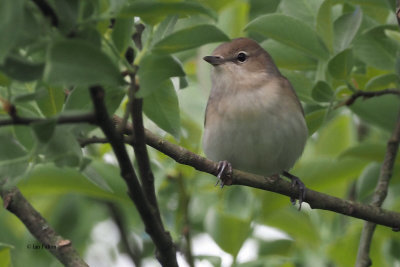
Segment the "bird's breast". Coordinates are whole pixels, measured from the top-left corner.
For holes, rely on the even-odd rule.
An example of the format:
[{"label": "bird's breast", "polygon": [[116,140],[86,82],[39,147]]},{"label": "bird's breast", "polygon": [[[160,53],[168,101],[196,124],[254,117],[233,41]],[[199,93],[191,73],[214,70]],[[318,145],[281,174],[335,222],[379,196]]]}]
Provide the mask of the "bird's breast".
[{"label": "bird's breast", "polygon": [[210,98],[206,114],[206,122],[203,143],[204,150],[207,156],[215,161],[226,160],[230,161],[235,168],[263,175],[268,175],[286,170],[292,167],[296,160],[302,153],[307,136],[307,130],[301,109],[294,98],[283,95],[278,86],[272,86],[247,90],[240,90],[235,94],[225,94],[217,100]]}]

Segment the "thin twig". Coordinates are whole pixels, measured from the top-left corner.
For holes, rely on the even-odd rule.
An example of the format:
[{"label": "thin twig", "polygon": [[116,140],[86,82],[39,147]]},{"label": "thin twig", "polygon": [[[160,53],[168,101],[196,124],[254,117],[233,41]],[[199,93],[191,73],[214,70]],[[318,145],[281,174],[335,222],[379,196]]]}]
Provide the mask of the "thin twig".
[{"label": "thin twig", "polygon": [[73,246],[70,240],[66,240],[55,231],[41,215],[38,211],[35,210],[16,187],[8,190],[4,189],[0,184],[0,192],[5,208],[11,212],[21,220],[30,232],[38,241],[42,243],[44,248],[45,248],[59,260],[64,266],[77,267],[86,267],[88,266],[83,260]]},{"label": "thin twig", "polygon": [[357,99],[361,97],[361,98],[366,99],[378,96],[386,95],[389,94],[396,95],[400,96],[400,90],[398,89],[394,89],[390,88],[388,89],[377,91],[365,91],[359,90],[352,94],[347,100],[337,106],[342,106],[344,105],[349,106],[353,104]]},{"label": "thin twig", "polygon": [[[65,115],[59,116],[56,120],[57,124],[79,123],[85,123],[94,124],[95,122],[95,117],[93,113],[85,113],[87,114],[71,115]],[[17,116],[13,118],[0,120],[0,127],[2,126],[15,125],[26,125],[28,126],[33,123],[39,122],[43,122],[48,120],[52,118],[45,119],[43,118],[24,118]]]},{"label": "thin twig", "polygon": [[[389,183],[392,176],[393,169],[399,146],[400,138],[400,109],[399,112],[396,125],[391,137],[387,144],[387,148],[385,156],[383,163],[381,167],[380,173],[377,185],[374,192],[371,204],[376,207],[381,207],[387,195],[388,191]],[[376,227],[376,223],[366,222],[364,225],[363,230],[361,234],[360,243],[358,251],[356,263],[355,267],[363,267],[370,266],[372,263],[369,257],[369,253],[373,235]]]},{"label": "thin twig", "polygon": [[126,224],[125,224],[122,211],[120,209],[115,203],[111,202],[106,202],[107,206],[114,221],[118,228],[121,238],[121,242],[123,246],[124,250],[129,256],[135,265],[136,267],[140,267],[141,265],[141,261],[140,252],[138,248],[133,247],[129,241],[129,236],[130,236],[129,232],[126,228]]},{"label": "thin twig", "polygon": [[102,87],[98,86],[94,86],[90,88],[92,100],[94,106],[97,123],[109,141],[117,158],[121,172],[121,176],[125,181],[128,187],[128,192],[138,211],[146,228],[146,232],[150,235],[157,249],[157,258],[163,266],[178,267],[176,256],[176,250],[171,237],[168,232],[166,232],[163,226],[158,219],[156,214],[143,192],[125,147],[123,140],[123,136],[117,132],[113,123],[108,114],[104,101],[104,91]]},{"label": "thin twig", "polygon": [[183,216],[183,234],[185,241],[185,247],[183,248],[183,252],[188,263],[190,267],[194,267],[194,259],[192,249],[192,244],[191,225],[189,211],[190,200],[190,196],[187,192],[184,179],[181,172],[180,174],[179,172],[177,179],[179,186],[180,199],[179,204],[182,210]]},{"label": "thin twig", "polygon": [[40,9],[44,16],[50,18],[51,22],[52,25],[56,27],[58,26],[58,18],[56,14],[50,5],[44,0],[32,0],[38,7]]}]

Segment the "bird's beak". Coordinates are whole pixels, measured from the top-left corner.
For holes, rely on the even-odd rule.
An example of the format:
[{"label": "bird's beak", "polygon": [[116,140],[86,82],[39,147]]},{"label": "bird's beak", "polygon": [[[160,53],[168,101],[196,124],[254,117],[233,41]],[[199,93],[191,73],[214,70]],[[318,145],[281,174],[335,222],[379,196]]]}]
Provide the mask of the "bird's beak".
[{"label": "bird's beak", "polygon": [[220,65],[224,63],[224,59],[220,56],[206,56],[202,58],[209,63],[214,66]]}]

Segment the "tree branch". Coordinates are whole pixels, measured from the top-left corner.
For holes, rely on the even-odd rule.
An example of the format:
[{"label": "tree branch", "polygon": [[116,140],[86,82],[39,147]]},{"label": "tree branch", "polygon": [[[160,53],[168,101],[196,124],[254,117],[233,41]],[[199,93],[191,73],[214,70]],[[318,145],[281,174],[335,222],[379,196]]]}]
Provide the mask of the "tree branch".
[{"label": "tree branch", "polygon": [[37,6],[40,9],[44,16],[50,18],[51,22],[52,25],[56,27],[58,26],[58,19],[56,14],[50,5],[44,0],[32,0]]},{"label": "tree branch", "polygon": [[124,220],[122,211],[120,209],[115,203],[111,202],[106,202],[107,206],[112,217],[114,221],[118,228],[121,238],[121,242],[125,251],[129,256],[136,267],[140,267],[141,265],[141,258],[139,249],[132,246],[130,241],[129,240],[129,232],[126,228],[126,226]]},{"label": "tree branch", "polygon": [[[381,207],[387,195],[388,191],[389,183],[392,176],[392,173],[399,146],[400,138],[400,109],[397,118],[397,123],[390,139],[387,144],[387,148],[385,156],[383,163],[381,167],[379,178],[373,196],[371,204],[376,207]],[[377,224],[370,222],[366,222],[363,228],[360,239],[360,243],[358,251],[356,263],[355,267],[364,267],[369,266],[373,263],[369,257],[369,253],[373,235]]]},{"label": "tree branch", "polygon": [[[400,213],[386,210],[372,205],[368,205],[342,199],[312,190],[308,188],[305,200],[311,208],[316,209],[328,210],[345,215],[369,221],[389,227],[396,231],[400,230]],[[215,175],[218,173],[218,164],[208,159],[198,155],[180,146],[171,143],[146,130],[145,133],[146,143],[150,146],[170,157],[179,163],[191,166],[197,170]],[[282,179],[276,179],[248,173],[237,170],[233,170],[233,185],[243,185],[264,190],[273,192],[291,197],[297,197],[299,194],[298,189],[292,186],[289,182]],[[131,135],[126,142],[129,142],[129,138],[134,138],[132,135],[132,125],[128,124],[125,133]],[[117,124],[121,120],[119,117],[114,116],[114,120]]]},{"label": "tree branch", "polygon": [[[95,124],[96,121],[93,113],[85,113],[87,114],[71,115],[66,115],[60,116],[56,119],[58,124],[77,123],[86,123]],[[0,127],[2,126],[15,125],[26,125],[28,126],[33,123],[45,121],[49,119],[39,118],[22,118],[18,116],[15,116],[12,118],[0,120]]]},{"label": "tree branch", "polygon": [[139,88],[136,82],[135,77],[135,73],[131,75],[130,102],[131,113],[133,124],[133,133],[135,137],[135,141],[131,143],[134,149],[135,156],[138,163],[139,171],[140,176],[143,189],[147,198],[149,202],[153,207],[161,224],[161,217],[157,201],[155,189],[154,184],[154,176],[151,169],[150,161],[145,140],[145,135],[143,123],[143,117],[142,113],[143,99],[135,98],[134,94]]},{"label": "tree branch", "polygon": [[384,95],[391,94],[395,95],[400,96],[400,90],[398,89],[384,89],[386,90],[374,91],[365,91],[359,90],[352,94],[349,99],[348,99],[341,105],[345,105],[349,106],[353,104],[356,100],[357,99],[361,97],[364,99],[372,98],[373,97],[380,96]]},{"label": "tree branch", "polygon": [[179,193],[180,197],[179,204],[180,209],[182,209],[183,217],[183,234],[185,241],[185,245],[182,249],[186,259],[190,267],[194,267],[195,266],[194,262],[194,258],[192,248],[192,243],[191,224],[189,212],[190,196],[187,191],[184,179],[182,173],[179,173],[176,179],[178,183]]},{"label": "tree branch", "polygon": [[88,266],[83,260],[72,245],[70,240],[67,240],[55,232],[55,231],[41,215],[38,211],[35,210],[16,187],[6,191],[0,184],[0,194],[3,200],[4,207],[20,219],[33,236],[52,254],[65,266],[76,267],[81,267]]},{"label": "tree branch", "polygon": [[123,140],[123,136],[116,131],[113,123],[108,115],[104,101],[104,89],[98,86],[94,86],[90,88],[92,100],[94,106],[97,123],[109,141],[117,158],[120,168],[122,177],[125,181],[128,187],[129,195],[136,207],[144,223],[147,232],[152,239],[157,249],[157,257],[161,264],[164,266],[178,267],[175,248],[170,235],[164,230],[163,226],[158,219],[156,214],[153,208],[148,201],[142,190],[125,147]]}]

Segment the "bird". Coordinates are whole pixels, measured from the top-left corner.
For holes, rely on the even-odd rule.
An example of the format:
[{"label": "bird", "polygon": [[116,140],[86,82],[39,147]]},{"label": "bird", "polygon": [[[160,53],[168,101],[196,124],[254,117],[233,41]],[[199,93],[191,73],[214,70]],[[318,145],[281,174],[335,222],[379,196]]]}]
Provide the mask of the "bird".
[{"label": "bird", "polygon": [[[303,182],[296,176],[289,172],[303,152],[308,136],[308,131],[302,106],[300,101],[289,80],[281,74],[270,54],[255,41],[251,39],[242,37],[234,39],[218,46],[211,55],[202,58],[212,66],[211,75],[211,89],[206,108],[204,125],[203,142],[203,149],[206,157],[218,163],[218,181],[221,186],[232,184],[231,176],[233,168],[263,176],[278,177],[282,175],[290,179],[293,186],[297,186],[299,190],[299,210],[305,197],[306,188]],[[296,199],[291,197],[292,204],[296,204]]]}]

